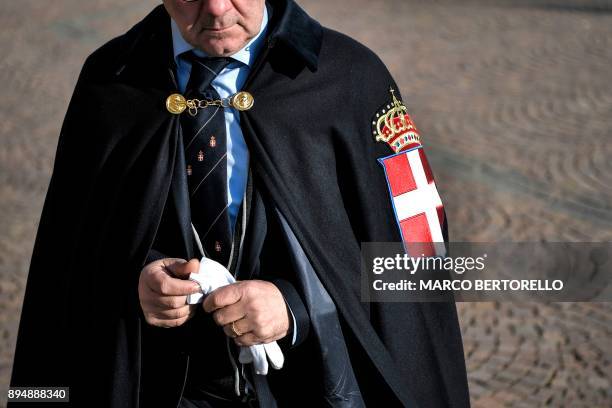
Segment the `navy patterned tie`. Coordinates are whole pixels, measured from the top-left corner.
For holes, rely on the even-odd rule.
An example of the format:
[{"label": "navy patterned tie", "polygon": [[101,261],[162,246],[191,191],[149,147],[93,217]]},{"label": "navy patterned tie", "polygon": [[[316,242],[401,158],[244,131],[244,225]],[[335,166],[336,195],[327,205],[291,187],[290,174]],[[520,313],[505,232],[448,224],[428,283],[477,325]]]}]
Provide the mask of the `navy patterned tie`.
[{"label": "navy patterned tie", "polygon": [[[211,106],[198,110],[194,117],[186,111],[181,115],[181,123],[185,152],[190,198],[192,222],[197,231],[208,257],[217,261],[224,265],[228,265],[232,241],[232,234],[228,209],[228,195],[226,127],[223,107]],[[232,60],[228,58],[198,57],[191,51],[180,56],[191,62],[192,68],[185,95],[187,99],[218,100],[220,96],[210,83]]]}]

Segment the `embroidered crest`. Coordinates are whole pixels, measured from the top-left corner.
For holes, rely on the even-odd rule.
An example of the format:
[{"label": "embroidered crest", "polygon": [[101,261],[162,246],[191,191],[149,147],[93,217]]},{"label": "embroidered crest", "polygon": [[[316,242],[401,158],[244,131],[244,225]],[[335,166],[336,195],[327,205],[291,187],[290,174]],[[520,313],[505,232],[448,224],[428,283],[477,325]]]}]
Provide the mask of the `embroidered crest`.
[{"label": "embroidered crest", "polygon": [[410,149],[415,147],[420,146],[420,136],[417,129],[409,115],[404,104],[396,98],[394,89],[390,88],[390,92],[392,97],[392,102],[382,107],[373,119],[372,124],[372,132],[377,142],[384,142],[388,144],[395,153]]}]

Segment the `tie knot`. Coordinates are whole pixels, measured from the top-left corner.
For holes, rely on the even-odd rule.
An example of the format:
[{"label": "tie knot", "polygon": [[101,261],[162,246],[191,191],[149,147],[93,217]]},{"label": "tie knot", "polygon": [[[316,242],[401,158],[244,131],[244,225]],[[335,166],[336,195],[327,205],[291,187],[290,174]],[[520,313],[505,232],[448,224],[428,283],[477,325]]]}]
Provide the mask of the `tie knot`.
[{"label": "tie knot", "polygon": [[188,93],[191,92],[198,91],[202,92],[209,87],[211,83],[214,79],[226,66],[232,62],[232,58],[220,57],[200,57],[191,51],[188,51],[180,56],[191,63],[191,72],[187,88]]}]

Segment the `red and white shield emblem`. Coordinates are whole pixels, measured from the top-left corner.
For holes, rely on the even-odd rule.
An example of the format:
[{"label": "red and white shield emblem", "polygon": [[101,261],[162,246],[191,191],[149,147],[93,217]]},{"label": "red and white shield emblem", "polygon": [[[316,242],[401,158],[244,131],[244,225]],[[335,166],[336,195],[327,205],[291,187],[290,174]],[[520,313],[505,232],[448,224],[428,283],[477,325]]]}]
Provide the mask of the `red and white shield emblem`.
[{"label": "red and white shield emblem", "polygon": [[444,220],[444,212],[443,205],[435,184],[432,172],[422,147],[422,145],[378,160],[384,168],[397,221],[407,253],[412,256],[445,256],[445,249],[442,228]]}]

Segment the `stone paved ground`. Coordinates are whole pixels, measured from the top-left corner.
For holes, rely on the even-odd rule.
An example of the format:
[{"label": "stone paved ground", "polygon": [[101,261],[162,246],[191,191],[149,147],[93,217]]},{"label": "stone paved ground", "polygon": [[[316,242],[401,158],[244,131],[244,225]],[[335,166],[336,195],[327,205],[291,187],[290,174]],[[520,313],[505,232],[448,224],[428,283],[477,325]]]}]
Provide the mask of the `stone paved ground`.
[{"label": "stone paved ground", "polygon": [[[356,37],[378,52],[395,76],[414,120],[421,129],[449,216],[452,240],[487,241],[528,240],[611,241],[612,233],[612,129],[612,1],[548,0],[467,0],[463,1],[353,0],[338,2],[303,0],[302,5],[325,24]],[[151,0],[53,0],[3,1],[0,7],[0,85],[0,206],[0,391],[7,387],[20,307],[37,222],[49,177],[61,120],[81,63],[88,52],[136,22],[155,2]],[[604,303],[561,303],[546,305],[506,303],[459,304],[473,405],[479,407],[514,406],[535,407],[540,406],[597,407],[612,406],[612,305]],[[6,401],[1,391],[0,406]]]}]

